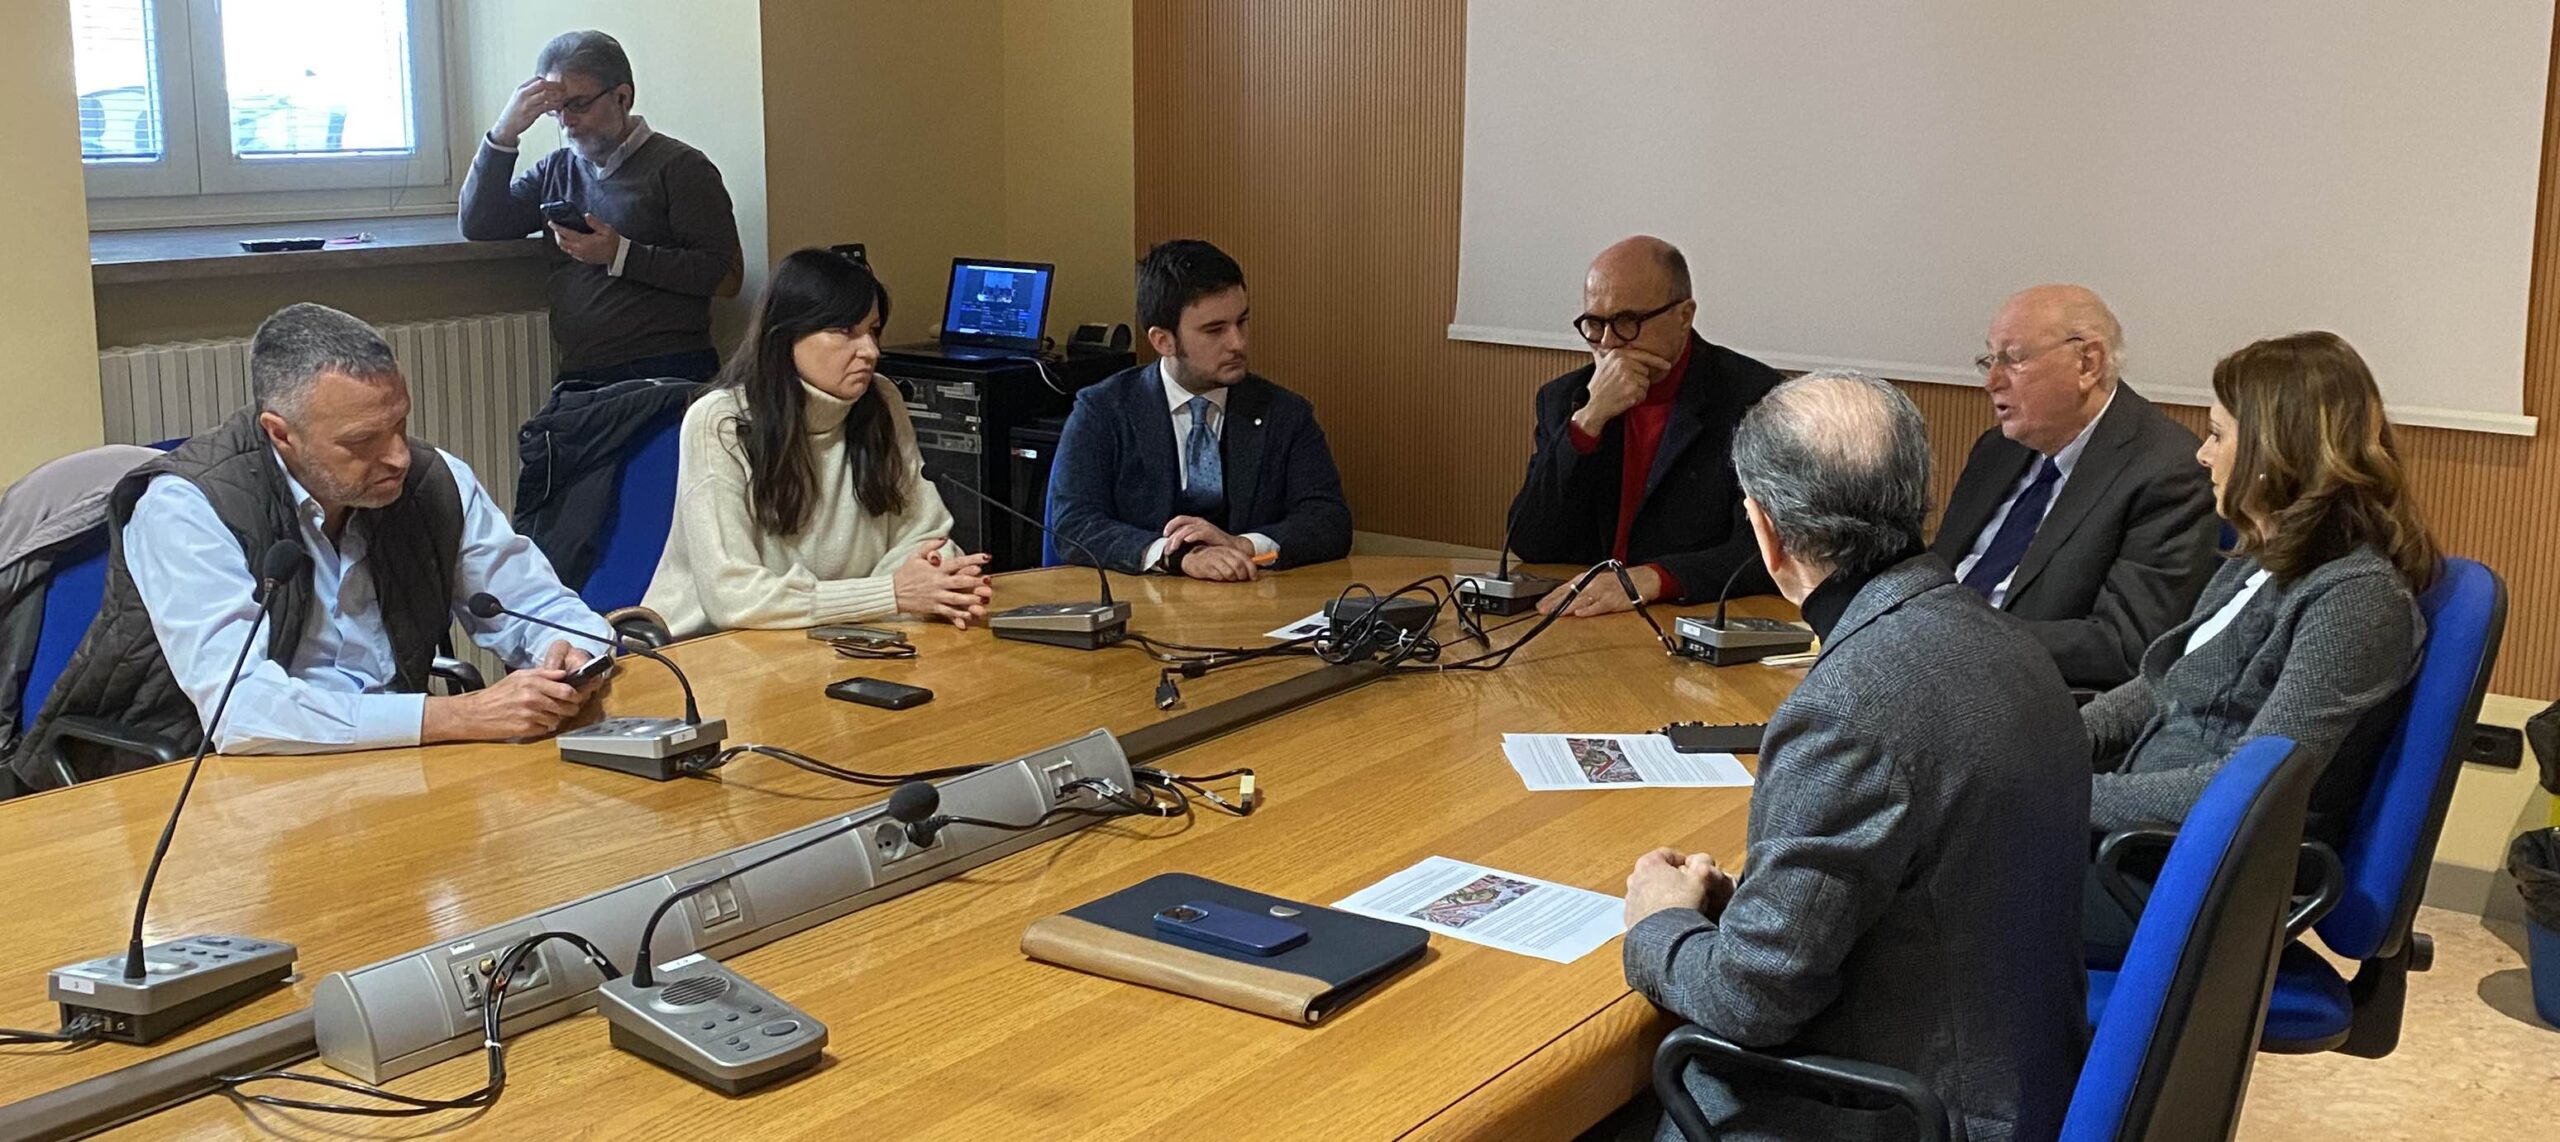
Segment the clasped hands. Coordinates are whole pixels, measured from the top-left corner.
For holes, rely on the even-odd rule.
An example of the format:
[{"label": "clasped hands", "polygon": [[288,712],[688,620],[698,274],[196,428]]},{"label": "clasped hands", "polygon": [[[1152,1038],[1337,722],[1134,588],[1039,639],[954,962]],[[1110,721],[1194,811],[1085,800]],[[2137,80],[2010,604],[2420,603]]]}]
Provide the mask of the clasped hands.
[{"label": "clasped hands", "polygon": [[1651,915],[1670,909],[1691,909],[1712,920],[1720,918],[1735,889],[1735,883],[1708,853],[1683,854],[1675,848],[1661,847],[1639,857],[1626,881],[1625,923],[1630,928]]},{"label": "clasped hands", "polygon": [[1182,574],[1195,579],[1238,582],[1253,580],[1257,575],[1256,553],[1251,539],[1233,535],[1199,517],[1179,514],[1164,524],[1167,558]]}]

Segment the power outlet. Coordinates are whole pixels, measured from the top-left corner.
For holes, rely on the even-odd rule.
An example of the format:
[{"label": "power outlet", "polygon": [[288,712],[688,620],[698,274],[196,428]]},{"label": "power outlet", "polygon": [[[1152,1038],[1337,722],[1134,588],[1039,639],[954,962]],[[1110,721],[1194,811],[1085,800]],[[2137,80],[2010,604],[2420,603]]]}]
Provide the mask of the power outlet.
[{"label": "power outlet", "polygon": [[1064,758],[1045,767],[1041,771],[1045,786],[1051,795],[1054,802],[1065,802],[1069,797],[1067,786],[1079,778],[1074,758]]},{"label": "power outlet", "polygon": [[[459,956],[451,962],[450,969],[465,1012],[478,1011],[486,1001],[488,982],[497,970],[497,959],[504,949],[500,947],[485,954]],[[509,987],[509,993],[520,996],[546,986],[551,981],[541,949],[536,949],[517,962]]]},{"label": "power outlet", "polygon": [[938,832],[927,846],[916,846],[907,835],[904,826],[900,822],[884,820],[869,829],[870,842],[875,862],[882,868],[926,852],[941,849],[945,843],[944,834]]}]

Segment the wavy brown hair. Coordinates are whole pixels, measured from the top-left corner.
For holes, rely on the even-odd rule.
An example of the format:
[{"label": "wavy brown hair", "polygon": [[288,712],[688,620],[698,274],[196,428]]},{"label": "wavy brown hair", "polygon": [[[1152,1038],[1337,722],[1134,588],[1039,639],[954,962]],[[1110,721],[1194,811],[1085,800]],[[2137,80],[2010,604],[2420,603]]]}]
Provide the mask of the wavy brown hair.
[{"label": "wavy brown hair", "polygon": [[2223,358],[2212,371],[2212,391],[2238,427],[2233,466],[2219,508],[2238,533],[2237,552],[2254,557],[2285,584],[2361,546],[2371,545],[2395,566],[2415,591],[2424,591],[2439,573],[2440,553],[2408,491],[2405,472],[2374,376],[2358,353],[2333,332],[2303,332],[2258,341]]},{"label": "wavy brown hair", "polygon": [[[807,525],[821,482],[841,478],[818,470],[804,428],[806,398],[792,351],[801,339],[821,331],[885,327],[890,311],[889,293],[866,266],[829,250],[810,248],[793,252],[777,264],[737,350],[713,385],[739,391],[745,412],[732,420],[749,469],[749,500],[758,526],[768,535],[795,536]],[[874,515],[890,515],[906,509],[905,464],[886,381],[876,379],[862,399],[855,402],[845,421],[846,457],[859,507]]]}]

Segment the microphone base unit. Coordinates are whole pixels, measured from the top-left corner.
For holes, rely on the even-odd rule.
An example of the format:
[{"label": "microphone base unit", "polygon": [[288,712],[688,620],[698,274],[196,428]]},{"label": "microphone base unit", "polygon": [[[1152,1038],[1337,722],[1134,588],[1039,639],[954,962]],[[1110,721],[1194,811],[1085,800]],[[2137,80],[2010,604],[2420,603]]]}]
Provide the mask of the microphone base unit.
[{"label": "microphone base unit", "polygon": [[1515,571],[1506,575],[1495,573],[1461,575],[1456,578],[1455,585],[1462,604],[1472,607],[1480,613],[1508,616],[1525,613],[1535,609],[1539,601],[1564,583],[1549,577]]},{"label": "microphone base unit", "polygon": [[1132,609],[1127,602],[1035,603],[989,615],[987,626],[995,637],[1093,651],[1125,640]]},{"label": "microphone base unit", "polygon": [[610,1043],[707,1087],[735,1097],[813,1069],[829,1039],[825,1024],[785,1003],[725,965],[699,955],[687,955],[656,970],[652,988],[636,987],[628,975],[604,982],[596,992],[596,1008],[608,1024]]},{"label": "microphone base unit", "polygon": [[1814,631],[1800,625],[1766,618],[1728,617],[1721,625],[1711,618],[1683,616],[1676,619],[1675,630],[1681,655],[1719,666],[1739,665],[1771,657],[1810,651],[1815,641]]},{"label": "microphone base unit", "polygon": [[726,731],[725,719],[711,718],[696,724],[677,718],[616,717],[561,734],[556,738],[563,760],[663,782],[702,771],[720,748]]},{"label": "microphone base unit", "polygon": [[59,1005],[64,1024],[86,1015],[101,1024],[106,1040],[140,1045],[152,1043],[277,987],[292,976],[297,949],[293,944],[242,936],[219,934],[191,936],[144,947],[145,975],[140,981],[125,978],[126,952],[54,968],[48,978],[48,997]]}]

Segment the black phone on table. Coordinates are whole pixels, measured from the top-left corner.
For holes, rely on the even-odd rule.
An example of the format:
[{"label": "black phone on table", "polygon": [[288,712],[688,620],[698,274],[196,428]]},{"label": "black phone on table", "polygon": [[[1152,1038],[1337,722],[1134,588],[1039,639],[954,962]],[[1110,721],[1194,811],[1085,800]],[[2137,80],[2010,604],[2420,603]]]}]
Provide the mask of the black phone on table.
[{"label": "black phone on table", "polygon": [[933,695],[929,689],[868,677],[856,677],[838,681],[827,686],[824,692],[831,698],[892,710],[907,709],[930,701]]}]

